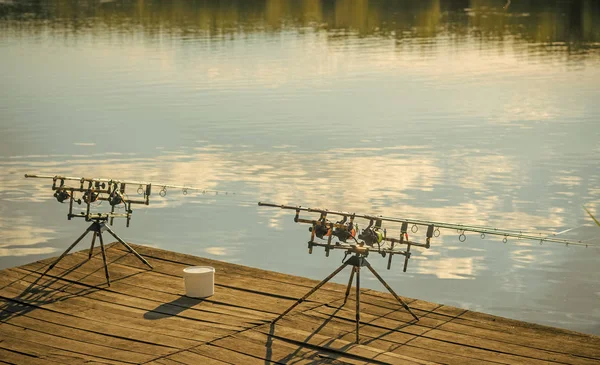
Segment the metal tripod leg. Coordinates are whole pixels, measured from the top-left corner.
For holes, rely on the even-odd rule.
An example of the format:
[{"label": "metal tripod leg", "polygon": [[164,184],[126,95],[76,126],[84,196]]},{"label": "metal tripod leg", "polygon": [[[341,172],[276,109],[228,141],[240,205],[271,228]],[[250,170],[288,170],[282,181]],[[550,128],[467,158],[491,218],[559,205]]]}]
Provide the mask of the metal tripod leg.
[{"label": "metal tripod leg", "polygon": [[358,345],[359,341],[359,334],[360,312],[360,266],[356,266],[353,268],[356,272],[356,342]]},{"label": "metal tripod leg", "polygon": [[89,253],[88,260],[90,260],[92,256],[93,251],[96,237],[96,232],[94,232],[93,236]]},{"label": "metal tripod leg", "polygon": [[123,245],[140,260],[150,268],[153,269],[153,267],[136,251],[123,240],[111,229],[109,225],[105,224],[104,225],[104,226],[109,233]]},{"label": "metal tripod leg", "polygon": [[364,264],[383,285],[406,310],[418,321],[419,319],[412,311],[409,307],[393,290],[384,280],[371,266],[366,260],[364,260]]},{"label": "metal tripod leg", "polygon": [[353,267],[351,271],[350,277],[347,288],[345,294],[344,302],[343,302],[342,306],[346,304],[351,288],[354,275],[355,272],[354,267]]},{"label": "metal tripod leg", "polygon": [[95,231],[95,223],[93,223],[93,224],[89,226],[83,234],[65,251],[64,251],[62,255],[50,265],[42,275],[43,277],[50,270],[63,258],[91,231]]},{"label": "metal tripod leg", "polygon": [[318,284],[306,294],[290,307],[280,315],[271,322],[271,323],[275,323],[276,322],[284,316],[294,308],[301,303],[322,286],[328,282],[330,280],[348,265],[348,262],[345,262],[337,269],[326,278]]},{"label": "metal tripod leg", "polygon": [[100,242],[101,249],[103,261],[104,263],[105,276],[106,276],[108,286],[110,286],[110,281],[109,274],[108,270],[106,257],[101,230],[96,233],[98,235]]}]

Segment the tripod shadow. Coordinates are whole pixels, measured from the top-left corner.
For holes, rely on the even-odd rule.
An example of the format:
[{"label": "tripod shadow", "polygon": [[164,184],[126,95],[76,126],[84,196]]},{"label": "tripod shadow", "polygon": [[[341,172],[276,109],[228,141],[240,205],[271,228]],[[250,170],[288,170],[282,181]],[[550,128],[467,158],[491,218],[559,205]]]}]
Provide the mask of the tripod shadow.
[{"label": "tripod shadow", "polygon": [[[399,325],[394,328],[389,329],[385,332],[376,337],[373,337],[367,340],[362,342],[362,344],[367,345],[377,340],[380,340],[389,335],[393,333],[401,330],[417,323],[418,322],[414,319],[410,321]],[[398,347],[402,346],[405,344],[400,344],[396,347],[394,347],[394,349]]]},{"label": "tripod shadow", "polygon": [[198,298],[193,298],[185,296],[182,296],[168,303],[164,303],[149,311],[144,314],[144,318],[150,320],[156,320],[169,317],[178,315],[185,310],[191,308],[200,303],[204,301],[204,299]]},{"label": "tripod shadow", "polygon": [[[100,275],[104,268],[100,267],[76,280],[65,278],[90,260],[85,259],[80,262],[66,269],[57,275],[53,275],[52,270],[44,275],[45,271],[50,265],[50,263],[42,266],[5,285],[2,289],[15,285],[19,282],[24,281],[32,277],[37,276],[21,293],[11,298],[4,297],[5,302],[0,305],[0,323],[5,322],[12,318],[27,314],[39,308],[44,305],[64,301],[76,297],[83,297],[91,293],[106,289],[99,286],[83,283],[85,279],[94,275]],[[112,281],[113,283],[130,277],[140,273],[136,273],[121,277]],[[113,259],[110,263],[114,262],[121,257]],[[80,285],[81,289],[73,289]]]},{"label": "tripod shadow", "polygon": [[[344,306],[340,306],[332,313],[308,336],[300,342],[307,344],[306,346],[300,345],[295,351],[280,359],[274,361],[272,358],[272,351],[273,339],[278,337],[275,333],[275,323],[271,323],[269,333],[267,336],[267,340],[265,344],[266,351],[265,356],[265,364],[280,363],[291,364],[299,353],[304,348],[314,348],[314,345],[308,345],[309,341],[325,327],[336,315],[342,308]],[[326,359],[315,359],[309,362],[305,362],[309,359],[300,357],[295,360],[307,364],[322,364]],[[334,342],[337,338],[331,338],[330,340],[318,345],[325,347]],[[350,343],[335,351],[344,351],[355,344]],[[336,356],[330,356],[334,358]]]},{"label": "tripod shadow", "polygon": [[[51,276],[39,276],[34,280],[19,294],[11,298],[4,297],[5,302],[0,305],[0,323],[5,322],[12,318],[27,314],[39,308],[44,305],[67,300],[71,298],[84,296],[99,289],[91,287],[82,289],[68,294],[68,288],[73,286],[73,283],[64,281],[62,277],[74,271],[84,263],[80,263],[62,272],[60,276],[55,277]],[[40,273],[35,271],[22,276],[1,288],[4,289],[14,285],[21,281],[25,281],[28,277],[32,277]],[[59,282],[61,286],[56,286]]]},{"label": "tripod shadow", "polygon": [[[378,340],[384,339],[388,335],[413,325],[418,324],[419,321],[414,319],[399,325],[394,328],[389,329],[385,332],[379,335],[368,340],[363,342],[366,345]],[[407,344],[411,341],[418,337],[421,337],[423,334],[416,336],[409,340],[404,343],[400,343],[391,347],[388,351],[393,351]],[[442,306],[443,305],[439,305],[431,310],[420,310],[423,312],[420,316],[420,320],[426,317]],[[377,318],[383,318],[395,311],[389,313]]]}]

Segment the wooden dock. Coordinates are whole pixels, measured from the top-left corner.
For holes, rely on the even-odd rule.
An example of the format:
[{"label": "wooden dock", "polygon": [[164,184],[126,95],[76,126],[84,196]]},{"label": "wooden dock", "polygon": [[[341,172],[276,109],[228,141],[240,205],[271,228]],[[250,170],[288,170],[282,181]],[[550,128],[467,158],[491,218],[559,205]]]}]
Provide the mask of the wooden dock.
[{"label": "wooden dock", "polygon": [[[101,256],[97,250],[89,262],[87,250],[68,255],[44,277],[40,276],[52,259],[0,271],[0,363],[21,364],[236,364],[505,364],[600,364],[600,337],[526,323],[403,297],[421,319],[417,322],[386,293],[366,289],[361,292],[361,344],[355,344],[355,307],[353,292],[346,306],[340,308],[345,292],[345,285],[328,284],[271,327],[270,322],[314,286],[318,281],[141,246],[134,246],[155,268],[149,270],[119,245],[112,245],[107,252],[112,285],[107,287]],[[204,300],[185,297],[181,269],[193,265],[209,265],[215,267],[215,295]]]}]

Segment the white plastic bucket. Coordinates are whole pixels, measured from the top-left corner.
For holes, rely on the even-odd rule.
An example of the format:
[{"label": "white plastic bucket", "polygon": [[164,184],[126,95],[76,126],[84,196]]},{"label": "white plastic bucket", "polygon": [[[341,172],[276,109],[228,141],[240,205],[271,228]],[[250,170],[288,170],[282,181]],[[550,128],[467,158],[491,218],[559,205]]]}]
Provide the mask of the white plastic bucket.
[{"label": "white plastic bucket", "polygon": [[211,296],[214,294],[214,278],[215,268],[208,266],[194,266],[192,267],[188,267],[183,270],[184,274],[184,281],[186,296],[194,298],[203,298]]}]

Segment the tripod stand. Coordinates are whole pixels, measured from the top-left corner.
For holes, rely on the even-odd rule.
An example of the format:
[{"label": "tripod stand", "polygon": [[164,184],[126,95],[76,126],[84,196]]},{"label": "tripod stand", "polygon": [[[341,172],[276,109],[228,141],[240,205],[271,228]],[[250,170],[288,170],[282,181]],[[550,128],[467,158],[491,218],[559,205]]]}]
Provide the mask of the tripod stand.
[{"label": "tripod stand", "polygon": [[105,274],[108,286],[110,286],[110,279],[107,265],[106,256],[102,235],[102,231],[108,231],[117,241],[123,245],[141,261],[152,269],[153,267],[137,252],[116,234],[107,223],[108,217],[100,217],[96,218],[92,218],[92,223],[80,237],[55,261],[50,265],[42,275],[43,277],[82,240],[89,232],[93,232],[93,236],[89,253],[88,260],[91,259],[96,237],[99,238],[104,267]]},{"label": "tripod stand", "polygon": [[360,270],[362,266],[366,266],[404,308],[418,321],[419,319],[411,310],[409,306],[400,298],[384,280],[372,267],[365,257],[368,251],[365,252],[355,249],[355,254],[347,260],[338,268],[301,298],[284,312],[272,321],[273,325],[276,322],[305,300],[316,291],[344,269],[347,265],[352,265],[352,270],[346,291],[343,305],[345,305],[349,295],[354,275],[356,275],[356,343],[359,343],[360,304]]}]

